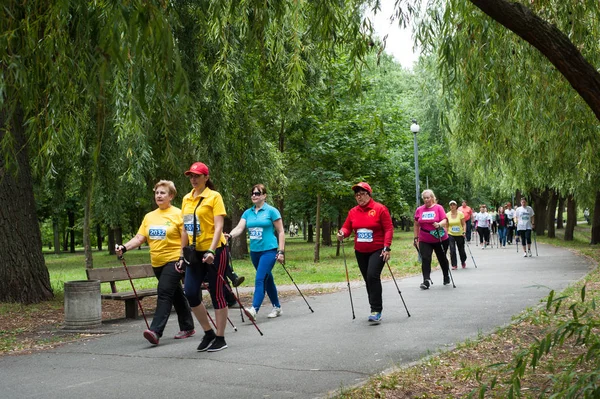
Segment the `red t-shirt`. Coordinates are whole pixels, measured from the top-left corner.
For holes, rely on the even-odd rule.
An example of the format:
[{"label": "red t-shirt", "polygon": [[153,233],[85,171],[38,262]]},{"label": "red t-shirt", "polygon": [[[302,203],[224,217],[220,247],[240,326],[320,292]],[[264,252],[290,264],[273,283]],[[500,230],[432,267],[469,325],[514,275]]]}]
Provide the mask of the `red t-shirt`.
[{"label": "red t-shirt", "polygon": [[355,250],[359,252],[368,253],[374,252],[381,249],[386,246],[391,247],[393,235],[393,224],[387,207],[371,199],[368,204],[363,207],[358,205],[351,209],[341,229],[345,237],[349,236],[351,232],[354,232]]},{"label": "red t-shirt", "polygon": [[471,208],[468,206],[462,206],[458,208],[458,211],[462,212],[465,218],[465,221],[467,221],[471,220],[473,212],[472,208]]}]

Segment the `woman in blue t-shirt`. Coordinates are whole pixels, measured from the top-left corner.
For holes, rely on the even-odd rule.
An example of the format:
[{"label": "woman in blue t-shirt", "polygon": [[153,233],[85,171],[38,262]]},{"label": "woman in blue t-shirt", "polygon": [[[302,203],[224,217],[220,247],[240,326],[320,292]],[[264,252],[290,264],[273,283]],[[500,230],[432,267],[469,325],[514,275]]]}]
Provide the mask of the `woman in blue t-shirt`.
[{"label": "woman in blue t-shirt", "polygon": [[285,231],[280,212],[272,206],[266,203],[267,190],[263,184],[258,184],[253,186],[251,193],[251,198],[254,205],[243,213],[238,225],[226,236],[233,238],[241,235],[247,227],[250,243],[250,253],[252,262],[256,270],[255,285],[252,307],[246,309],[248,314],[254,319],[263,301],[266,292],[273,305],[273,310],[268,314],[269,318],[279,317],[282,312],[272,271],[276,261],[284,263]]}]

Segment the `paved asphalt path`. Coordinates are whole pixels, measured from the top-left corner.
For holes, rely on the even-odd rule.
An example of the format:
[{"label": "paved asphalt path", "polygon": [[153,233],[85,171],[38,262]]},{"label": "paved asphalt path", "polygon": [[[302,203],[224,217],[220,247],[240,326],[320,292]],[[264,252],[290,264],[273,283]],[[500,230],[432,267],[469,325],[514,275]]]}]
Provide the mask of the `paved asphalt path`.
[{"label": "paved asphalt path", "polygon": [[[356,319],[352,319],[348,290],[307,298],[315,313],[311,313],[300,296],[293,296],[283,303],[283,315],[275,320],[266,318],[270,306],[264,306],[258,316],[258,323],[265,336],[260,336],[250,322],[241,323],[238,309],[229,314],[238,329],[236,333],[229,326],[225,337],[230,348],[216,353],[196,352],[202,334],[183,340],[171,339],[177,330],[176,317],[172,316],[159,346],[152,348],[142,336],[145,325],[142,320],[105,323],[101,329],[112,333],[65,345],[59,348],[28,355],[0,357],[0,398],[183,398],[190,397],[213,398],[326,398],[341,388],[347,388],[363,382],[371,375],[416,361],[432,353],[451,348],[458,343],[488,333],[511,322],[511,317],[529,307],[538,305],[551,289],[560,290],[584,276],[590,269],[590,263],[566,250],[538,244],[540,257],[524,258],[514,248],[481,250],[471,243],[471,249],[479,268],[475,269],[469,256],[467,268],[452,272],[457,288],[442,285],[441,270],[433,271],[433,288],[426,291],[419,290],[420,276],[397,280],[411,316],[409,318],[392,280],[384,282],[384,320],[376,327],[367,322],[369,310],[364,286],[358,284],[352,288]],[[356,267],[354,259],[349,258],[349,267]],[[389,278],[387,267],[382,276]]]}]

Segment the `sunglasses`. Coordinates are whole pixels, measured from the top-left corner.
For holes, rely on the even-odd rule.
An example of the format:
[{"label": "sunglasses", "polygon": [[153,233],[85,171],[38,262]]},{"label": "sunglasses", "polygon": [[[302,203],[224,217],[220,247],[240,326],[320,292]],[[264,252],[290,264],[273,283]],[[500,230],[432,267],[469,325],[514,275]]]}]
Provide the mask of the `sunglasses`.
[{"label": "sunglasses", "polygon": [[262,194],[261,192],[257,191],[253,192],[252,191],[251,196],[261,196]]}]

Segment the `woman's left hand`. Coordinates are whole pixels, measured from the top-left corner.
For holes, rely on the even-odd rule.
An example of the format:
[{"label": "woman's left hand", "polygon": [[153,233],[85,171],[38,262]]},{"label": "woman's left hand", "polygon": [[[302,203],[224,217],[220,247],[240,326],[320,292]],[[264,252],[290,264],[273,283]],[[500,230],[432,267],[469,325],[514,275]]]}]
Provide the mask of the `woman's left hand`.
[{"label": "woman's left hand", "polygon": [[284,256],[286,256],[282,253],[278,253],[276,256],[276,261],[277,261],[282,264],[284,264],[285,259]]},{"label": "woman's left hand", "polygon": [[205,252],[205,253],[202,260],[203,263],[212,264],[214,263],[215,255],[209,252]]}]

